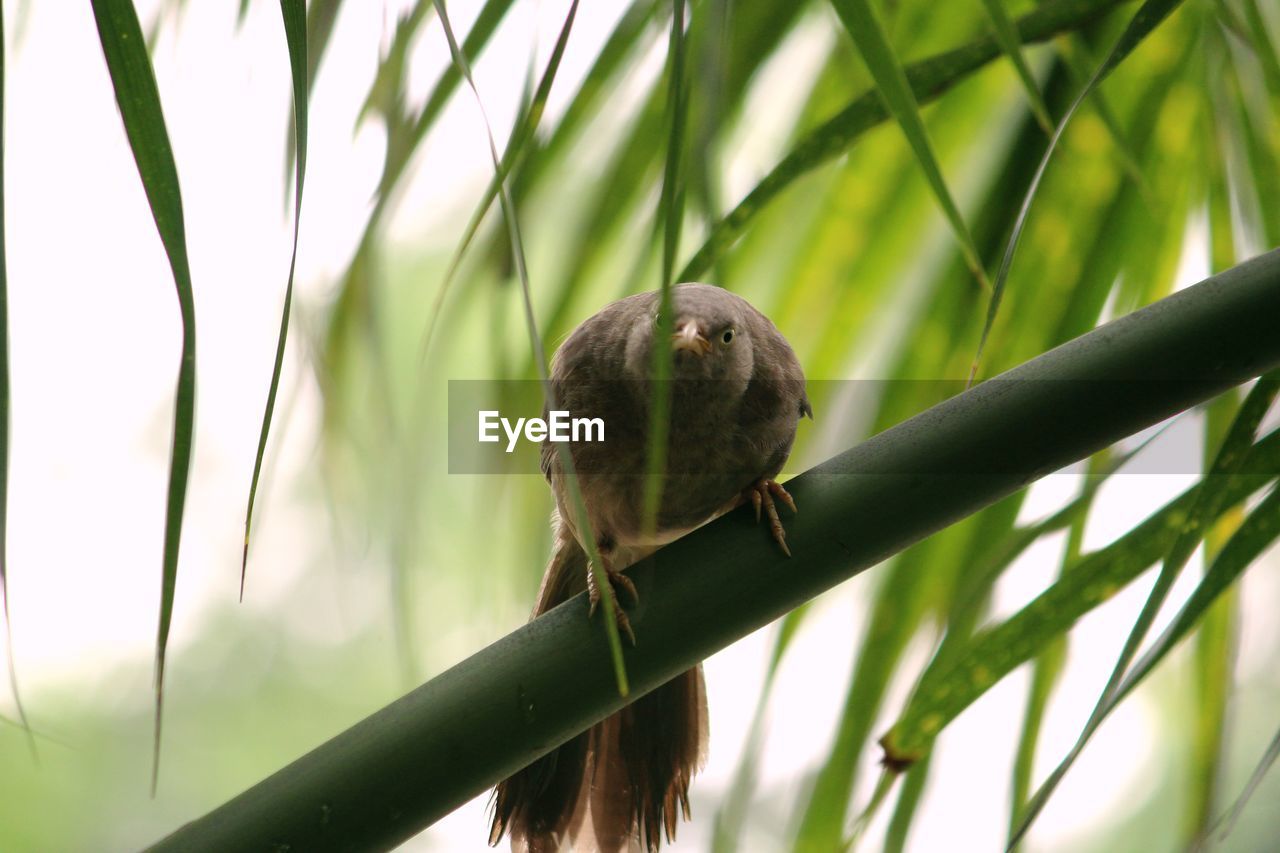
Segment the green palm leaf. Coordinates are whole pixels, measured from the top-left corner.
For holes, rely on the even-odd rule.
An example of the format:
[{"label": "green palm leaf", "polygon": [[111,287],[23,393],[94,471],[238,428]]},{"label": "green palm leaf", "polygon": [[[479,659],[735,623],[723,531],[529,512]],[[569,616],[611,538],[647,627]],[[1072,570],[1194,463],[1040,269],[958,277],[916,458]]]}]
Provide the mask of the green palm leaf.
[{"label": "green palm leaf", "polygon": [[138,19],[131,0],[92,0],[93,10],[125,130],[174,277],[182,323],[182,352],[178,377],[167,496],[159,622],[156,649],[154,758],[152,780],[153,792],[158,780],[165,661],[175,594],[179,552],[192,449],[196,386],[196,353],[194,305],[181,198],[175,162],[164,123],[159,93]]}]

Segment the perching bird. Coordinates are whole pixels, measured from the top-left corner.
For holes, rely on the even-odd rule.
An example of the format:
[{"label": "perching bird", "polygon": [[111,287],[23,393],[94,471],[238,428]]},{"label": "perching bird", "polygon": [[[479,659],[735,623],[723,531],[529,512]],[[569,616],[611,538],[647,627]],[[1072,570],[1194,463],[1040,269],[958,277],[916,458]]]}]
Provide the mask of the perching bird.
[{"label": "perching bird", "polygon": [[[637,591],[621,571],[666,543],[749,500],[759,520],[763,508],[777,543],[789,555],[774,499],[796,509],[790,495],[774,480],[788,457],[801,416],[812,415],[798,358],[772,322],[743,299],[714,285],[683,284],[673,288],[673,354],[668,452],[654,535],[645,536],[643,514],[653,362],[661,294],[652,292],[617,300],[581,324],[558,349],[552,361],[551,384],[556,407],[578,417],[603,418],[605,441],[569,443],[595,544],[612,587],[620,629],[636,641],[618,599],[635,601]],[[577,850],[617,851],[640,845],[656,852],[663,832],[673,840],[679,813],[689,819],[688,786],[705,757],[708,735],[704,679],[700,665],[675,678],[496,786],[490,845],[510,831],[513,849],[549,853],[576,843]],[[588,588],[593,613],[600,598],[576,523],[556,444],[542,444],[541,465],[556,498],[554,552],[543,578],[534,617]]]}]

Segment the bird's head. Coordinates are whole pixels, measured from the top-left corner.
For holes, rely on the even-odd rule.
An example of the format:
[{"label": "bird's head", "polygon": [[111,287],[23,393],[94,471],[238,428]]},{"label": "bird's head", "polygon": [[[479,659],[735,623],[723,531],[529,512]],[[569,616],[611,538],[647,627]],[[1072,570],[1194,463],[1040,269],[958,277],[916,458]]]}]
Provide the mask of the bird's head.
[{"label": "bird's head", "polygon": [[[673,288],[671,336],[664,342],[672,351],[672,378],[678,380],[722,380],[733,386],[745,386],[752,374],[753,356],[748,313],[751,307],[739,297],[721,288],[703,284],[681,284]],[[637,329],[638,346],[632,351],[643,360],[636,372],[647,377],[653,377],[653,346],[661,335],[660,296],[655,292],[643,329]]]}]

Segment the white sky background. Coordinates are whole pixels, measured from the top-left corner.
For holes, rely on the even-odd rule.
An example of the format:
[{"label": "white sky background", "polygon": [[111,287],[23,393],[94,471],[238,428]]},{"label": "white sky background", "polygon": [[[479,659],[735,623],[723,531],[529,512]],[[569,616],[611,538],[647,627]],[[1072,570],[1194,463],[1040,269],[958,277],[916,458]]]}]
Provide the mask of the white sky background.
[{"label": "white sky background", "polygon": [[[174,285],[127,147],[88,4],[31,3],[20,43],[14,44],[16,2],[4,3],[9,33],[5,190],[13,383],[9,561],[14,640],[22,686],[35,713],[43,690],[101,680],[123,662],[149,663],[153,655],[173,392],[180,340]],[[155,55],[156,71],[182,185],[199,329],[198,424],[170,658],[201,631],[203,612],[236,596],[243,508],[274,349],[291,235],[281,185],[290,82],[277,4],[256,1],[243,28],[235,28],[234,3],[191,2],[178,27],[167,25]],[[382,131],[374,122],[353,136],[354,120],[402,3],[347,3],[325,57],[312,104],[309,161],[297,282],[299,303],[320,307],[358,240],[381,165]],[[864,625],[870,573],[828,595],[788,655],[772,705],[761,790],[794,792],[828,748],[844,693],[851,650]],[[978,849],[995,849],[1005,834],[1008,770],[1025,694],[1026,674],[1019,670],[949,729],[911,843],[915,850],[951,849],[959,832]],[[457,234],[438,225],[470,205],[492,169],[474,101],[463,87],[424,146],[391,233],[400,243],[451,245]],[[1129,702],[1104,726],[1036,827],[1035,839],[1046,848],[1065,849],[1115,802],[1138,795],[1138,775],[1152,771],[1155,714],[1142,700]],[[708,663],[713,739],[710,765],[695,787],[697,824],[683,828],[677,850],[705,850],[713,813],[737,762],[771,636],[766,630],[721,653]],[[308,465],[318,418],[318,398],[304,385],[281,461],[255,556],[274,571],[253,574],[248,607],[268,612],[301,572],[296,542],[320,539],[313,510],[284,485]],[[1121,593],[1076,628],[1068,670],[1045,725],[1040,774],[1079,732],[1150,585],[1149,577]],[[543,63],[569,4],[518,2],[475,70],[497,137],[505,138],[535,44]],[[1190,476],[1118,476],[1104,489],[1089,526],[1086,548],[1106,543],[1189,483]],[[585,2],[549,108],[555,117],[606,35],[621,4]],[[1256,569],[1246,580],[1245,613],[1242,672],[1256,672],[1276,642],[1267,607],[1277,591],[1276,578]],[[1056,571],[1057,549],[1042,542],[999,584],[997,609],[1007,614],[1042,590]],[[483,798],[452,814],[412,848],[483,849]],[[427,21],[414,60],[411,97],[420,99],[449,57],[437,22]],[[1078,479],[1061,474],[1033,487],[1026,515],[1044,515],[1071,497]],[[774,147],[754,145],[728,167],[735,183],[769,165]],[[1179,273],[1184,286],[1204,276],[1207,262],[1197,245]],[[480,3],[451,2],[457,32],[465,32]],[[149,677],[118,688],[149,696]],[[158,6],[138,2],[144,25]],[[788,815],[790,802],[768,807]]]}]

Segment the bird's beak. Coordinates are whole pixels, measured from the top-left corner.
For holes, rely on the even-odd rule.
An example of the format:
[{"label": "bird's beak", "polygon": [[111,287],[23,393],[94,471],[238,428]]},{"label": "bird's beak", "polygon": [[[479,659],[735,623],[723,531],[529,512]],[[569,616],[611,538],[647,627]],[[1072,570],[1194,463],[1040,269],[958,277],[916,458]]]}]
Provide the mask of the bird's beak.
[{"label": "bird's beak", "polygon": [[699,331],[697,322],[691,320],[687,320],[678,324],[675,332],[672,336],[672,343],[673,351],[678,352],[682,350],[686,350],[700,356],[710,351],[712,347],[710,343]]}]

